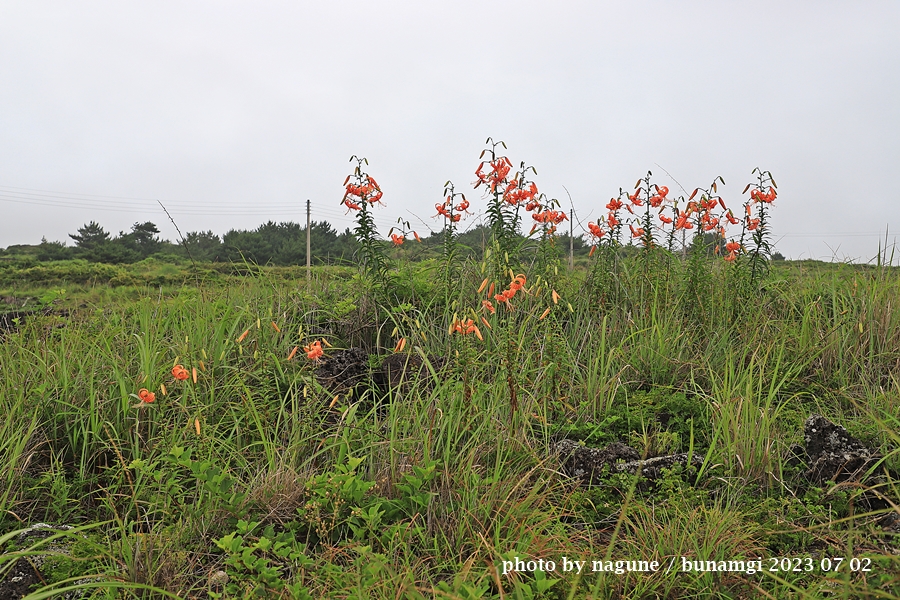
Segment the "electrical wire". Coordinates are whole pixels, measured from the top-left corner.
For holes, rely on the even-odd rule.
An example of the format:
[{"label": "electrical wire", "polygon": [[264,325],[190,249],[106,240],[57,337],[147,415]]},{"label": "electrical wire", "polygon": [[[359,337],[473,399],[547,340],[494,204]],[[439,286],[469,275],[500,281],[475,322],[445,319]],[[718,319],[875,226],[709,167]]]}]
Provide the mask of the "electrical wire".
[{"label": "electrical wire", "polygon": [[[155,213],[160,211],[158,202],[153,199],[133,197],[74,193],[0,185],[0,201],[25,205],[125,213]],[[196,202],[165,202],[166,207],[172,215],[193,216],[289,216],[302,217],[306,214],[301,202],[291,203],[257,204],[252,207],[237,205],[218,205],[214,208],[198,207]],[[779,238],[805,237],[884,237],[884,231],[878,232],[774,232]],[[335,208],[312,206],[312,219],[323,216],[333,225],[355,224],[352,215],[340,210],[338,202]],[[387,229],[401,225],[395,220],[373,215],[373,220],[377,226]],[[470,225],[464,232],[469,230],[481,223],[484,213],[480,212],[468,218]],[[577,227],[586,234],[583,223],[589,219],[593,211],[583,218],[579,218],[577,211],[573,208]],[[430,224],[414,213],[406,210],[433,233]]]}]

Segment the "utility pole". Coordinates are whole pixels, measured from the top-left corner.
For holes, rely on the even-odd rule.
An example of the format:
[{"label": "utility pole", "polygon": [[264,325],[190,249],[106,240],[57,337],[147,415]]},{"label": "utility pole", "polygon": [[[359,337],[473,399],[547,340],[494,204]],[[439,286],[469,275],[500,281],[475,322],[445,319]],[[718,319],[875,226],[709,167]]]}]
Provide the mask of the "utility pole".
[{"label": "utility pole", "polygon": [[570,210],[570,253],[569,262],[570,270],[574,270],[574,247],[573,228],[574,210],[572,207]]},{"label": "utility pole", "polygon": [[310,201],[308,198],[306,204],[307,227],[306,228],[306,256],[307,278],[307,282],[309,283],[311,276],[311,239],[310,216],[311,212]]}]

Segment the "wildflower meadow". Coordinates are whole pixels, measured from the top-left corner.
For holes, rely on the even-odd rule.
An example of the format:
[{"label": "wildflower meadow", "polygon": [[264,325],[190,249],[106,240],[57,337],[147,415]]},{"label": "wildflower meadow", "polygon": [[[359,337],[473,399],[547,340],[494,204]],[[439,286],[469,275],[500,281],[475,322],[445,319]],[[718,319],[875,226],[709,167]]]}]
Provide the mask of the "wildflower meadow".
[{"label": "wildflower meadow", "polygon": [[[900,592],[900,274],[887,247],[868,265],[777,260],[771,227],[783,198],[772,172],[748,166],[747,181],[726,184],[720,176],[686,190],[650,171],[599,198],[577,255],[568,232],[571,218],[562,201],[543,192],[536,167],[509,157],[505,142],[488,138],[481,155],[473,151],[472,182],[436,182],[430,234],[402,219],[383,236],[373,216],[391,212],[391,192],[376,181],[378,162],[353,156],[344,182],[335,181],[333,202],[355,218],[353,251],[339,264],[306,267],[195,260],[187,239],[184,257],[152,257],[128,266],[73,261],[0,261],[0,296],[31,301],[0,318],[0,597],[167,598],[551,598],[898,598]],[[827,423],[855,454],[842,459],[815,446],[816,423]],[[41,535],[26,535],[38,522],[47,525]]]}]

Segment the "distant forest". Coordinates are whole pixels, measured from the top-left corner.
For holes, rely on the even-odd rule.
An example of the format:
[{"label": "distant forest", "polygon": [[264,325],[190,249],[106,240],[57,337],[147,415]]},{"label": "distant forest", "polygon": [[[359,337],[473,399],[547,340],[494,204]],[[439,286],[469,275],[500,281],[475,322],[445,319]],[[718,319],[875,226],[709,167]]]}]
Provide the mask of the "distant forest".
[{"label": "distant forest", "polygon": [[[230,230],[221,237],[212,232],[187,232],[182,244],[160,239],[158,227],[153,222],[135,223],[129,231],[113,236],[98,223],[91,221],[69,236],[74,244],[43,239],[39,245],[15,245],[0,251],[0,257],[28,256],[43,261],[82,259],[92,262],[115,264],[134,263],[153,256],[178,256],[198,262],[246,262],[262,265],[290,266],[306,264],[306,227],[293,222],[268,222],[253,230]],[[355,236],[349,228],[339,233],[325,220],[311,223],[311,263],[317,265],[351,263],[358,247]],[[444,236],[439,232],[422,239],[421,244],[409,238],[398,250],[415,248],[407,254],[412,260],[433,257],[441,252]],[[457,246],[460,251],[471,256],[480,256],[486,239],[490,237],[489,231],[480,227],[458,235]],[[557,237],[561,256],[569,252],[569,235]],[[576,254],[588,253],[588,248],[581,237],[576,237],[573,242]]]}]

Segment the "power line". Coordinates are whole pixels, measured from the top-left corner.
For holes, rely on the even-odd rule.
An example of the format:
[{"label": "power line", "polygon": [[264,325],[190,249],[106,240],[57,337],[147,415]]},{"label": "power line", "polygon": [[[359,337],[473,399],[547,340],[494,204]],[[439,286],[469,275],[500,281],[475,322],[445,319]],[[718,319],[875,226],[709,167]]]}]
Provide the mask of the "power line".
[{"label": "power line", "polygon": [[[73,193],[49,190],[0,185],[0,201],[26,205],[126,213],[159,211],[157,200],[137,197]],[[213,208],[200,207],[196,202],[173,202],[166,203],[172,214],[187,216],[292,216],[301,214],[302,206],[294,203],[257,204],[252,207],[237,205],[218,205]],[[884,232],[795,232],[775,233],[779,238],[804,237],[883,237]],[[343,212],[338,208],[321,207],[314,207],[315,214],[344,224],[355,221],[351,214]],[[394,227],[399,223],[384,216],[372,216],[377,226],[387,228]],[[591,217],[592,211],[587,217],[579,219],[577,225],[584,233],[583,222]],[[431,224],[411,212],[430,232]],[[472,216],[476,218],[483,216],[483,211]],[[438,226],[437,232],[444,229]]]}]

